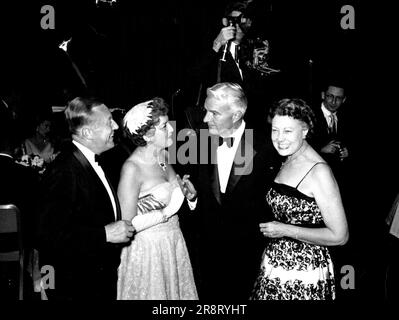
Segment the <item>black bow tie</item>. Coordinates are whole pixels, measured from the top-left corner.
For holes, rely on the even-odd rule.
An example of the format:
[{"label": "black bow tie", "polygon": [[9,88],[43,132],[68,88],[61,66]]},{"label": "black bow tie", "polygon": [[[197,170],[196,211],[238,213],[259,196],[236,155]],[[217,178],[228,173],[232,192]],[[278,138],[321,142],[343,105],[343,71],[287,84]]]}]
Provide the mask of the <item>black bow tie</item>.
[{"label": "black bow tie", "polygon": [[94,159],[96,163],[100,166],[102,165],[103,160],[101,156],[96,154],[95,153]]},{"label": "black bow tie", "polygon": [[227,145],[227,147],[231,148],[233,145],[234,141],[234,137],[230,137],[224,138],[219,136],[219,146],[221,146],[225,141]]}]

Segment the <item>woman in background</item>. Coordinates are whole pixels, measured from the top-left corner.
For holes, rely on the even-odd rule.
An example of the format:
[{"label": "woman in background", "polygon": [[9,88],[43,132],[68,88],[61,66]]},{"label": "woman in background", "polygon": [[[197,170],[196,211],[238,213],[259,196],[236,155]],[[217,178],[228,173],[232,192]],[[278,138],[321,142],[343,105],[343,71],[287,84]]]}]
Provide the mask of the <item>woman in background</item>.
[{"label": "woman in background", "polygon": [[56,156],[53,143],[50,138],[51,126],[52,122],[50,116],[41,114],[35,117],[34,121],[34,131],[31,136],[25,139],[23,143],[22,150],[23,154],[32,155],[37,155],[41,157],[46,163],[50,163]]}]

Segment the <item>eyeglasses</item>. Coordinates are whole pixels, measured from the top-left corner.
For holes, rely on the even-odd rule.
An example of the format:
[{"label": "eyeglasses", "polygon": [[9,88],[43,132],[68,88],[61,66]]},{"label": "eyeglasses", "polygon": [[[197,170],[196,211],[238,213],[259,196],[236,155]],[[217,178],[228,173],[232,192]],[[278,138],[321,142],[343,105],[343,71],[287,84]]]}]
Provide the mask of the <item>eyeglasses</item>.
[{"label": "eyeglasses", "polygon": [[327,93],[325,95],[325,99],[330,102],[335,102],[335,103],[337,102],[342,103],[345,98],[344,96],[337,96]]}]

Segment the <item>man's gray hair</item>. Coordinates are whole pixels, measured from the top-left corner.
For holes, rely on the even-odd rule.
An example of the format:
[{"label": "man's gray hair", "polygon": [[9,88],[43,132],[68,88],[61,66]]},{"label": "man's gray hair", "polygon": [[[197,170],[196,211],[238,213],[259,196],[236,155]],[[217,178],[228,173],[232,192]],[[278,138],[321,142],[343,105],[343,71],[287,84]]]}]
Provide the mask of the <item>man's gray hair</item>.
[{"label": "man's gray hair", "polygon": [[241,111],[244,116],[247,108],[247,99],[245,94],[242,88],[239,84],[228,82],[224,82],[222,83],[218,83],[211,87],[207,89],[207,94],[208,96],[220,101],[222,103],[229,105],[233,112]]},{"label": "man's gray hair", "polygon": [[89,124],[91,120],[90,117],[93,112],[92,110],[94,107],[102,105],[103,103],[97,99],[91,98],[76,97],[68,103],[67,107],[64,112],[66,119],[68,123],[70,134],[77,134],[79,129],[83,126]]}]

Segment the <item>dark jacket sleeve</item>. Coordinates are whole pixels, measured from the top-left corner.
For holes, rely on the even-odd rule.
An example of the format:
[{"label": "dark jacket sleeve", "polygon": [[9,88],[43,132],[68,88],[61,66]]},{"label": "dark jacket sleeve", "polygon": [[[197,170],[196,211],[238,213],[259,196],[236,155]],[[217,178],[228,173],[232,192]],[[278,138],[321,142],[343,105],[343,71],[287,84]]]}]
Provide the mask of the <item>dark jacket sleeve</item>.
[{"label": "dark jacket sleeve", "polygon": [[78,175],[69,168],[64,168],[63,170],[53,171],[46,175],[41,187],[41,200],[38,206],[38,216],[37,239],[40,247],[63,252],[71,252],[83,254],[95,253],[106,246],[106,236],[104,226],[86,223],[87,219],[83,218],[88,214],[84,210],[90,210],[87,204],[88,199],[85,199],[85,191],[79,185]]}]

